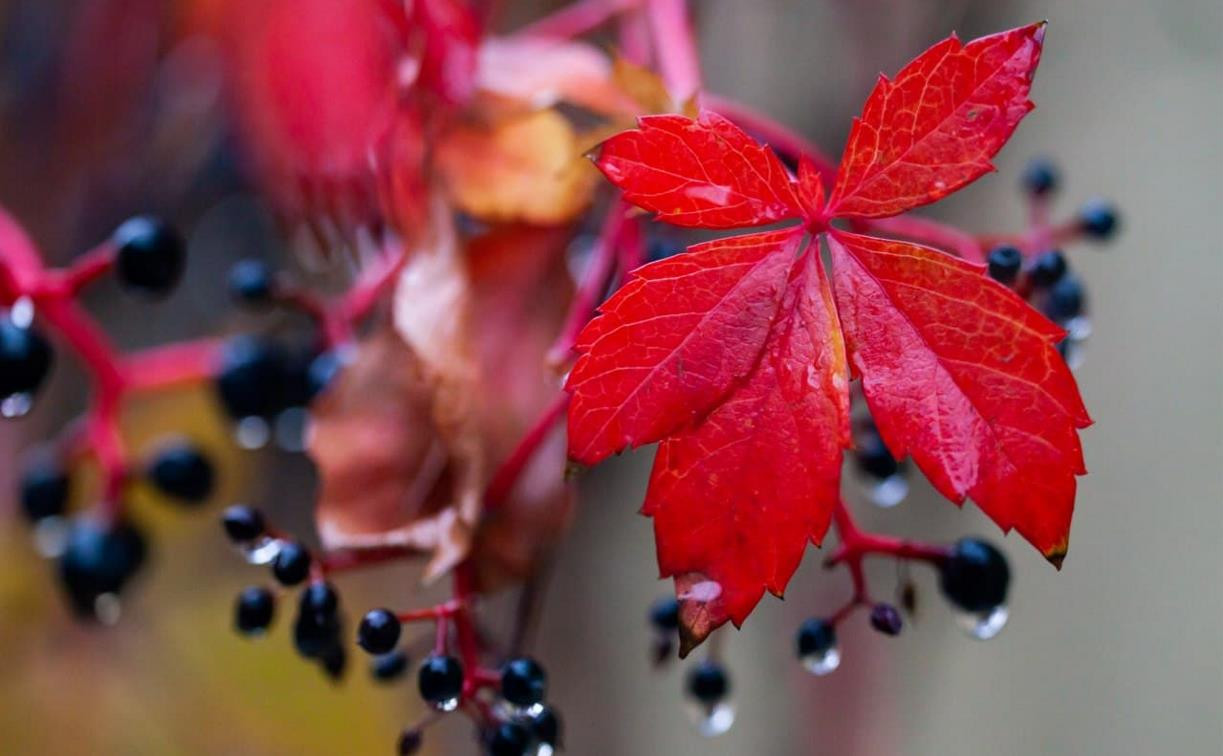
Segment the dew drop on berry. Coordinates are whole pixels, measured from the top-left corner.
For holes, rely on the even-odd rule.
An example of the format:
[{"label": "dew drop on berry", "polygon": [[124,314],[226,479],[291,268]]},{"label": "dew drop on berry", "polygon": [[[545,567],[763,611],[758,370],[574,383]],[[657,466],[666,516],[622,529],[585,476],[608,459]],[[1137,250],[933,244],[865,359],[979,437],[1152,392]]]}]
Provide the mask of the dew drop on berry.
[{"label": "dew drop on berry", "polygon": [[58,559],[66,550],[69,530],[67,520],[60,516],[43,517],[33,527],[33,540],[36,551],[43,557],[49,559]]},{"label": "dew drop on berry", "polygon": [[814,652],[801,657],[800,661],[805,669],[812,674],[818,676],[828,675],[839,667],[841,662],[841,653],[839,647],[834,644],[823,650]]},{"label": "dew drop on berry", "polygon": [[1000,605],[981,612],[965,612],[958,615],[957,622],[970,636],[979,640],[989,640],[996,636],[1005,626],[1009,618],[1009,611],[1006,605]]},{"label": "dew drop on berry", "polygon": [[885,509],[894,507],[901,503],[907,496],[909,491],[909,485],[907,477],[903,472],[898,472],[883,479],[872,483],[869,489],[870,500],[877,506]]},{"label": "dew drop on berry", "polygon": [[120,600],[116,593],[102,593],[95,598],[93,608],[94,615],[101,624],[107,626],[114,626],[119,622],[122,611]]},{"label": "dew drop on berry", "polygon": [[693,700],[688,705],[688,714],[700,735],[707,737],[716,737],[724,734],[730,730],[735,720],[735,709],[732,702],[724,700],[708,703]]},{"label": "dew drop on berry", "polygon": [[35,314],[35,310],[33,302],[28,296],[22,296],[13,303],[9,311],[9,319],[16,327],[25,329],[32,326]]},{"label": "dew drop on berry", "polygon": [[19,392],[0,399],[0,415],[7,419],[15,419],[23,417],[29,413],[33,404],[33,398],[32,394],[24,392]]},{"label": "dew drop on berry", "polygon": [[257,450],[266,446],[271,438],[271,429],[268,423],[264,418],[256,416],[249,416],[237,421],[234,427],[234,434],[235,440],[239,447],[248,450]]},{"label": "dew drop on berry", "polygon": [[458,696],[452,698],[430,703],[439,712],[447,713],[455,711],[459,707],[460,700]]},{"label": "dew drop on berry", "polygon": [[238,545],[238,550],[246,562],[253,565],[263,565],[270,564],[279,555],[283,541],[279,539],[267,536],[262,536],[254,540]]}]

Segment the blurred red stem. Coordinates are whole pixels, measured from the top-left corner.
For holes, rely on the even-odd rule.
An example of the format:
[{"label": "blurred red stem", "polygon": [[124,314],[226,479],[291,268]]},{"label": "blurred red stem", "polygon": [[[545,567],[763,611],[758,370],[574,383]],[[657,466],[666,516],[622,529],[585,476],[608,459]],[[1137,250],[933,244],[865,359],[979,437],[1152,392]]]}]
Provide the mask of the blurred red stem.
[{"label": "blurred red stem", "polygon": [[701,79],[699,56],[688,11],[687,0],[647,0],[646,10],[653,37],[653,47],[660,72],[673,100],[678,104],[686,102],[700,91]]},{"label": "blurred red stem", "polygon": [[517,33],[523,36],[545,37],[560,39],[571,39],[590,32],[608,21],[618,14],[637,6],[641,0],[579,0],[520,29]]}]

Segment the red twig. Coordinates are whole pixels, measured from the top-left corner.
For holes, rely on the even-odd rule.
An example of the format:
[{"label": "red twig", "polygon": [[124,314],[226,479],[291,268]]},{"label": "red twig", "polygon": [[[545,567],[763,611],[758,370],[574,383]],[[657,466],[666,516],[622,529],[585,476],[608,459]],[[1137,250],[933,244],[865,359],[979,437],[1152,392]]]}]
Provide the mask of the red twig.
[{"label": "red twig", "polygon": [[600,234],[591,253],[582,278],[559,336],[548,351],[547,361],[554,366],[562,365],[570,359],[579,333],[593,315],[596,308],[609,287],[615,268],[617,250],[625,233],[625,228],[631,221],[628,215],[628,205],[618,196],[609,208]]},{"label": "red twig", "polygon": [[697,95],[701,87],[701,78],[699,56],[687,7],[687,0],[647,0],[646,10],[653,37],[653,48],[660,72],[673,100],[677,103],[683,103]]},{"label": "red twig", "polygon": [[485,511],[493,510],[505,502],[527,465],[556,425],[563,418],[570,396],[566,393],[561,393],[544,411],[531,428],[527,431],[509,456],[495,472],[485,494]]},{"label": "red twig", "polygon": [[544,37],[560,39],[571,39],[592,31],[621,13],[637,6],[642,0],[580,0],[563,8],[520,29],[517,33],[524,36]]}]

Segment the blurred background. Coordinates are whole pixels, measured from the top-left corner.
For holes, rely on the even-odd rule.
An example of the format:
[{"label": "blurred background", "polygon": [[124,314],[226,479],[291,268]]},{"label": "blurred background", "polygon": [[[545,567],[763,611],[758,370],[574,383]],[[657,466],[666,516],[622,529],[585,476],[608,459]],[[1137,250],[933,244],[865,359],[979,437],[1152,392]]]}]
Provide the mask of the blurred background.
[{"label": "blurred background", "polygon": [[[1223,562],[1217,542],[1223,523],[1223,261],[1211,216],[1223,203],[1218,174],[1223,166],[1223,6],[1216,0],[939,1],[913,0],[699,0],[699,34],[709,88],[756,105],[836,153],[877,72],[892,71],[953,29],[968,38],[1048,17],[1051,25],[1033,96],[1038,106],[997,160],[1000,169],[931,211],[970,230],[1004,230],[1024,223],[1018,176],[1026,158],[1047,154],[1063,168],[1062,218],[1090,195],[1107,195],[1124,210],[1121,240],[1107,248],[1073,247],[1070,259],[1089,284],[1094,331],[1078,380],[1097,424],[1083,434],[1090,475],[1082,480],[1070,553],[1060,574],[1015,536],[1002,540],[1014,570],[1011,623],[997,639],[981,644],[959,632],[929,573],[916,568],[918,616],[896,640],[870,632],[864,618],[845,627],[843,668],[828,678],[812,679],[794,661],[791,638],[800,620],[839,605],[849,592],[846,576],[822,571],[811,551],[783,603],[767,597],[741,632],[723,633],[739,718],[729,735],[705,741],[686,722],[680,665],[652,672],[645,609],[671,586],[657,580],[649,521],[637,515],[650,454],[622,457],[585,476],[575,528],[554,568],[537,644],[565,719],[570,754],[1078,754],[1223,754]],[[169,429],[184,430],[217,458],[225,481],[210,509],[183,515],[136,491],[136,516],[153,531],[153,564],[130,594],[117,629],[74,624],[11,501],[20,452],[82,409],[81,376],[66,358],[36,413],[0,428],[0,754],[388,754],[400,728],[423,713],[410,681],[382,690],[356,668],[337,686],[294,657],[284,621],[261,643],[241,639],[230,630],[232,596],[263,576],[234,558],[215,524],[220,505],[238,499],[260,503],[290,530],[310,532],[312,472],[300,454],[238,451],[207,390],[157,398],[134,407],[127,420],[136,449]],[[285,257],[275,225],[249,188],[224,127],[219,85],[202,43],[180,35],[183,23],[209,2],[6,0],[0,1],[0,197],[54,261],[69,259],[134,212],[166,213],[192,232],[186,283],[163,305],[133,304],[102,283],[86,301],[125,348],[253,327],[225,303],[225,270],[240,256]],[[896,510],[859,509],[871,528],[938,540],[997,531],[972,505],[960,512],[922,486]],[[381,604],[415,578],[394,568],[343,582],[349,612]],[[472,751],[468,723],[456,719],[431,730],[426,754]],[[557,3],[507,2],[507,25]],[[118,23],[87,23],[90,15],[127,3]],[[896,583],[892,564],[872,564],[876,587]]]}]

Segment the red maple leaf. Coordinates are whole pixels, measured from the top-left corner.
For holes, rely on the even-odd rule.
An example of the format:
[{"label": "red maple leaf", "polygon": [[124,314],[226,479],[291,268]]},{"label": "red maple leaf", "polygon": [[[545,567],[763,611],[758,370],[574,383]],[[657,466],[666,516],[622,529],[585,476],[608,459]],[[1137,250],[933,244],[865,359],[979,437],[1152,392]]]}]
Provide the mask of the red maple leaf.
[{"label": "red maple leaf", "polygon": [[[932,47],[890,80],[881,77],[854,126],[828,201],[818,175],[805,160],[793,179],[775,154],[717,114],[650,116],[601,145],[595,163],[631,202],[676,225],[721,229],[801,221],[787,228],[700,244],[679,255],[638,269],[582,333],[570,378],[569,442],[572,459],[591,465],[628,447],[660,442],[643,510],[654,522],[661,575],[676,579],[686,649],[728,620],[740,625],[767,590],[781,596],[809,540],[820,544],[838,500],[842,450],[850,445],[848,378],[861,378],[865,399],[890,450],[898,456],[911,456],[940,492],[959,504],[969,495],[1004,530],[1016,529],[1057,565],[1065,554],[1077,476],[1084,472],[1077,430],[1090,422],[1070,373],[1054,347],[1065,334],[977,265],[913,243],[862,236],[831,227],[835,218],[883,218],[935,201],[993,169],[990,161],[1032,106],[1027,97],[1043,43],[1043,22],[962,44],[954,36]],[[819,256],[824,238],[830,250],[831,277]]]}]

